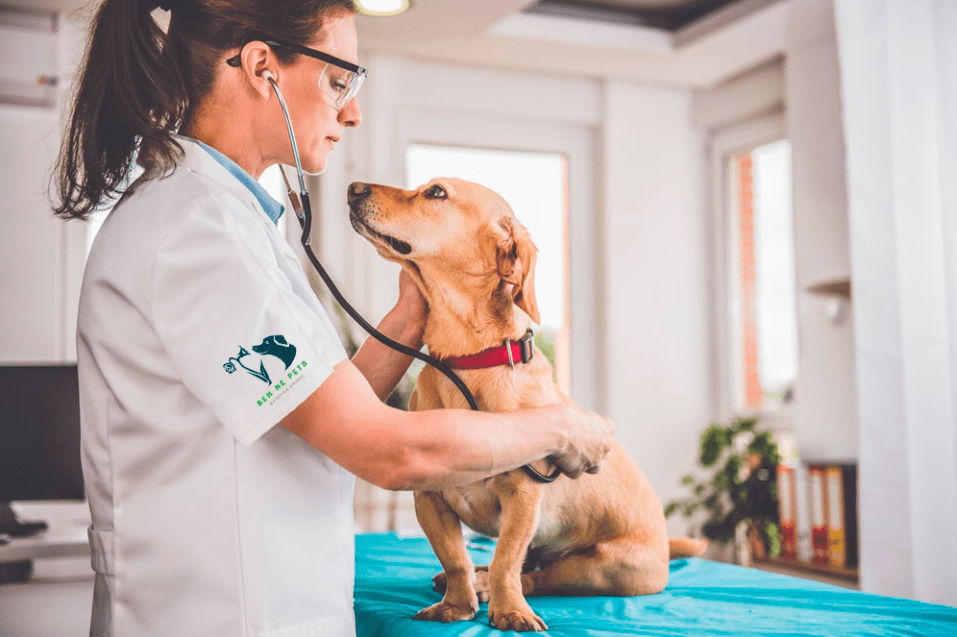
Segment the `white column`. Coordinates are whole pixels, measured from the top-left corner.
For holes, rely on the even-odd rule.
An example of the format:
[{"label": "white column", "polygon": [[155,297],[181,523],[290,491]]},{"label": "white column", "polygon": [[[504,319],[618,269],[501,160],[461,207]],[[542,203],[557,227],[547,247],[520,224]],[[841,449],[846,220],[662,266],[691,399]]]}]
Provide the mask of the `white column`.
[{"label": "white column", "polygon": [[861,585],[863,590],[953,605],[957,603],[957,552],[952,549],[957,527],[957,259],[957,170],[955,164],[957,105],[955,91],[957,4],[949,0],[837,0],[835,7],[840,54],[847,161],[860,428]]}]

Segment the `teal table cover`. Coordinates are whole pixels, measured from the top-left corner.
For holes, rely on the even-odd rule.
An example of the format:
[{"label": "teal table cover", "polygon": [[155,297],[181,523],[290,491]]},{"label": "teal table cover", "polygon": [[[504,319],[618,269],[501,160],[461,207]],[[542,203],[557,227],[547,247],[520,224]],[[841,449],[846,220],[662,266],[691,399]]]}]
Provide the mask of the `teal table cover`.
[{"label": "teal table cover", "polygon": [[[795,637],[857,635],[957,636],[957,608],[865,593],[808,580],[699,559],[672,560],[667,588],[660,594],[635,597],[531,597],[527,601],[548,626],[543,637],[603,637],[633,635],[692,635],[696,636],[791,635]],[[443,597],[432,588],[431,577],[442,569],[427,540],[421,537],[401,538],[394,534],[363,534],[356,537],[355,611],[358,637],[451,636],[481,637],[504,635],[487,624],[487,604],[482,604],[474,620],[449,623],[413,621],[412,617],[423,608],[439,601]],[[470,542],[470,552],[475,564],[488,564],[494,549],[493,541],[481,539]]]}]

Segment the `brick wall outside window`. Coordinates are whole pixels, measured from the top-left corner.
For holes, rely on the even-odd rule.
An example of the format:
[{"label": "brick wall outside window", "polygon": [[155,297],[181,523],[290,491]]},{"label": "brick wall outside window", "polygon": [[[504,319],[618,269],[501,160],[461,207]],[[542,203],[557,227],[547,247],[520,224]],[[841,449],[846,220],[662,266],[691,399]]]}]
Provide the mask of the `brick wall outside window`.
[{"label": "brick wall outside window", "polygon": [[754,202],[753,161],[750,153],[736,158],[738,181],[737,187],[738,197],[736,213],[738,217],[739,262],[741,303],[742,372],[744,383],[744,407],[757,409],[761,407],[763,400],[763,392],[760,379],[756,295],[756,287],[757,275],[754,224]]}]

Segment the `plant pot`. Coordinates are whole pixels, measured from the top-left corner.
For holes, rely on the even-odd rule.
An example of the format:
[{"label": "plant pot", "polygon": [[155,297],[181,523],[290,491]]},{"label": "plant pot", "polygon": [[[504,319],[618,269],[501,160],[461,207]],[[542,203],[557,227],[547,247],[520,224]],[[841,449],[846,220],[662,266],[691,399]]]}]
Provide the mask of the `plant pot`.
[{"label": "plant pot", "polygon": [[747,567],[751,566],[752,558],[752,548],[749,536],[751,526],[749,522],[742,522],[735,528],[735,539],[733,544],[734,550],[734,563]]}]

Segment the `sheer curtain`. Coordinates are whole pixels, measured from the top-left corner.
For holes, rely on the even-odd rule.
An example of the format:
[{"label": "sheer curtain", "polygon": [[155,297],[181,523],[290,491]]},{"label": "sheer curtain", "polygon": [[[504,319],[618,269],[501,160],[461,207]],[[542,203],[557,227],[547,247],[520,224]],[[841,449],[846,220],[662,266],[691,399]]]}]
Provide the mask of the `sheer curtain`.
[{"label": "sheer curtain", "polygon": [[957,606],[957,34],[957,3],[953,0],[835,0],[845,132],[856,343],[859,419],[861,582],[862,590]]}]

